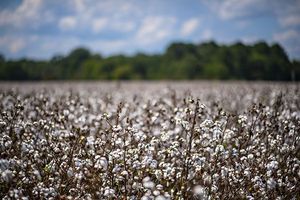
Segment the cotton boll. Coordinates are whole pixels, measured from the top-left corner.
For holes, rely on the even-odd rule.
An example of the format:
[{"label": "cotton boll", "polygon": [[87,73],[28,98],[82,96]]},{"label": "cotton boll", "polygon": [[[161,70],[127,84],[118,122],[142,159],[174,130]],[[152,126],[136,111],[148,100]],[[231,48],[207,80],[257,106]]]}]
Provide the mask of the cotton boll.
[{"label": "cotton boll", "polygon": [[156,160],[151,160],[150,165],[149,164],[150,168],[155,169],[157,166],[158,165]]},{"label": "cotton boll", "polygon": [[70,167],[67,171],[68,178],[69,177],[73,177],[74,175],[73,169],[71,168]]},{"label": "cotton boll", "polygon": [[207,198],[207,194],[206,193],[205,188],[200,185],[197,185],[193,187],[193,192],[194,196],[200,199],[204,199]]},{"label": "cotton boll", "polygon": [[107,197],[114,197],[115,195],[115,190],[107,187],[104,192],[104,196]]},{"label": "cotton boll", "polygon": [[4,181],[9,183],[10,182],[11,182],[13,178],[13,174],[11,170],[5,169],[7,170],[2,171],[1,176]]},{"label": "cotton boll", "polygon": [[39,171],[38,170],[34,170],[33,173],[35,175],[39,181],[41,180],[41,176]]},{"label": "cotton boll", "polygon": [[155,200],[166,200],[166,198],[164,196],[160,195],[158,196],[157,197],[156,195]]},{"label": "cotton boll", "polygon": [[105,157],[101,157],[99,158],[98,156],[98,159],[96,161],[95,167],[99,169],[107,170],[108,166],[108,162],[106,158]]},{"label": "cotton boll", "polygon": [[267,185],[269,189],[274,189],[275,188],[277,184],[275,180],[273,178],[269,178],[267,181]]},{"label": "cotton boll", "polygon": [[145,177],[143,180],[143,186],[146,188],[151,189],[155,187],[155,183],[151,181],[150,177]]}]

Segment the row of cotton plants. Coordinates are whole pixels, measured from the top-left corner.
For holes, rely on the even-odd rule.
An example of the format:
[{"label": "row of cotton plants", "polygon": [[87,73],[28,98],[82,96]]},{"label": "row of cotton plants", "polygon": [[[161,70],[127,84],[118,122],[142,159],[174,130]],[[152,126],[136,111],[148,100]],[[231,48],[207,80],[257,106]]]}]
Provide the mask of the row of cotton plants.
[{"label": "row of cotton plants", "polygon": [[244,85],[244,89],[232,85],[226,89],[216,87],[197,92],[184,90],[154,88],[139,95],[139,91],[134,89],[127,91],[125,87],[110,91],[57,88],[49,88],[24,91],[5,88],[0,91],[0,198],[5,199],[152,199],[159,200],[182,199],[300,199],[300,92],[298,87],[284,86],[275,89],[271,87]]}]

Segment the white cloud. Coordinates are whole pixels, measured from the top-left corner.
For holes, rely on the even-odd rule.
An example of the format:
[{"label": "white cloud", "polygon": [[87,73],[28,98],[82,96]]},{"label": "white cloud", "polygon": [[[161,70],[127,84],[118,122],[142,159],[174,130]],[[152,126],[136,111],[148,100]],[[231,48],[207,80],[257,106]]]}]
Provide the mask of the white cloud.
[{"label": "white cloud", "polygon": [[299,49],[300,43],[300,32],[292,29],[282,32],[273,34],[273,40],[276,42],[278,42],[284,46],[290,57],[295,57],[299,58],[300,52],[300,47]]},{"label": "white cloud", "polygon": [[110,24],[110,25],[112,29],[120,32],[128,32],[133,31],[136,27],[136,23],[133,21],[120,20],[116,20],[114,21]]},{"label": "white cloud", "polygon": [[154,43],[159,41],[165,38],[170,35],[173,31],[174,26],[176,22],[176,19],[171,17],[153,16],[149,17],[146,17],[143,21],[136,35],[136,39],[140,42],[145,44],[150,43]]},{"label": "white cloud", "polygon": [[90,21],[92,21],[92,30],[94,33],[98,33],[110,29],[108,30],[112,30],[120,32],[128,32],[134,30],[135,26],[135,23],[132,21],[128,21],[120,19],[111,19],[104,17],[99,17],[101,18],[97,18]]},{"label": "white cloud", "polygon": [[275,33],[273,37],[274,40],[276,41],[283,42],[291,40],[293,40],[297,39],[299,42],[300,38],[300,33],[294,30],[287,30],[287,31],[279,33]]},{"label": "white cloud", "polygon": [[274,10],[277,12],[275,12],[276,14],[279,22],[282,27],[287,27],[296,26],[300,25],[300,1],[298,0],[293,0],[289,1],[286,1],[288,2],[283,1],[280,3],[275,4],[276,6]]},{"label": "white cloud", "polygon": [[184,23],[181,28],[181,35],[186,36],[188,36],[192,34],[198,27],[200,22],[199,19],[195,18],[191,18],[193,19],[190,19],[184,22]]},{"label": "white cloud", "polygon": [[265,9],[267,4],[267,0],[226,0],[222,1],[218,0],[207,0],[203,2],[210,7],[221,19],[226,20],[237,18],[250,15],[256,13],[253,11],[260,11]]},{"label": "white cloud", "polygon": [[245,13],[245,9],[247,9],[247,7],[252,6],[251,5],[256,2],[249,0],[242,1],[236,0],[228,0],[230,1],[225,1],[221,4],[220,5],[219,9],[220,17],[223,19],[229,19],[242,16],[247,14],[247,10]]},{"label": "white cloud", "polygon": [[70,1],[71,5],[74,5],[77,12],[84,12],[86,9],[85,1],[83,0],[73,0],[75,1]]},{"label": "white cloud", "polygon": [[74,29],[76,27],[77,23],[77,21],[75,17],[73,16],[68,16],[61,18],[59,21],[59,26],[61,30],[67,30]]},{"label": "white cloud", "polygon": [[16,53],[23,49],[26,45],[26,42],[24,40],[20,39],[15,39],[17,40],[14,40],[10,43],[9,48],[10,52],[12,53]]},{"label": "white cloud", "polygon": [[96,18],[98,19],[94,19],[92,22],[92,29],[94,33],[98,33],[105,29],[106,25],[107,27],[108,21],[106,18]]},{"label": "white cloud", "polygon": [[13,54],[17,53],[25,48],[27,44],[25,39],[21,37],[13,36],[5,36],[0,38],[0,47],[1,49],[5,49],[9,51],[9,52]]},{"label": "white cloud", "polygon": [[212,39],[213,35],[212,31],[209,29],[205,29],[202,34],[202,39],[204,40],[208,40]]},{"label": "white cloud", "polygon": [[36,21],[41,20],[41,10],[43,5],[43,1],[41,0],[23,0],[21,4],[14,10],[9,10],[5,9],[0,12],[0,26],[4,25],[15,26],[15,27],[28,26],[28,22],[32,23],[29,25],[33,25]]},{"label": "white cloud", "polygon": [[[140,9],[137,8],[136,5],[131,2],[125,2],[120,0],[104,1],[82,0],[68,0],[69,6],[73,12],[72,13],[76,20],[76,26],[78,27],[78,31],[83,30],[90,30],[94,33],[99,33],[105,31],[105,30],[121,32],[128,32],[134,30],[136,27],[136,22],[139,17]],[[65,22],[69,22],[72,25],[71,20]],[[57,21],[61,21],[61,19]]]},{"label": "white cloud", "polygon": [[246,17],[258,17],[261,15],[273,15],[278,21],[281,26],[286,27],[292,26],[296,26],[300,25],[300,0],[281,1],[261,0],[223,0],[225,1],[219,0],[203,0],[204,3],[216,14],[223,20],[240,19]]},{"label": "white cloud", "polygon": [[[293,15],[284,16],[280,18],[279,17],[279,21],[282,26],[286,27],[291,26],[295,26],[300,25],[300,14],[295,14]],[[300,10],[299,11],[300,13]]]}]

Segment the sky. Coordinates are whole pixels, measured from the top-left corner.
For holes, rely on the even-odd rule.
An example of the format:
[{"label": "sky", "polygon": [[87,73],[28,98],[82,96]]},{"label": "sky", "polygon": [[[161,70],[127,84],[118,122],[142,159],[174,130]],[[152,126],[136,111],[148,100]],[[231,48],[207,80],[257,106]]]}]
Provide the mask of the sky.
[{"label": "sky", "polygon": [[85,47],[96,53],[106,56],[120,54],[132,55],[138,52],[151,54],[162,53],[171,42],[178,41],[197,43],[213,40],[222,44],[230,44],[238,41],[250,44],[263,40],[270,44],[277,43],[282,45],[291,59],[300,59],[300,0],[174,0],[40,0],[0,0],[0,53],[10,59],[28,58],[39,59],[48,59],[57,55],[66,55],[73,49],[79,47]]}]

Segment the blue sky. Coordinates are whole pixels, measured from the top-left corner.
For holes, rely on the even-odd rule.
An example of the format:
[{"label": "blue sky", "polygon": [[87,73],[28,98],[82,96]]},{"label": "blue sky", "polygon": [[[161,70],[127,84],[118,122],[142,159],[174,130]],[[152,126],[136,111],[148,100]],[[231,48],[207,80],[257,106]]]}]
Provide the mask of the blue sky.
[{"label": "blue sky", "polygon": [[198,43],[210,40],[214,40],[220,43],[230,44],[237,41],[241,41],[250,44],[259,40],[264,40],[270,43],[279,42],[286,50],[290,58],[300,59],[300,0],[178,0],[59,0],[0,0],[0,52],[7,58],[17,58],[28,57],[38,59],[47,59],[59,54],[65,55],[76,47],[82,46],[89,48],[92,52],[99,53],[105,56],[119,53],[131,55],[137,52],[154,53],[163,52],[170,42],[181,41]]}]

